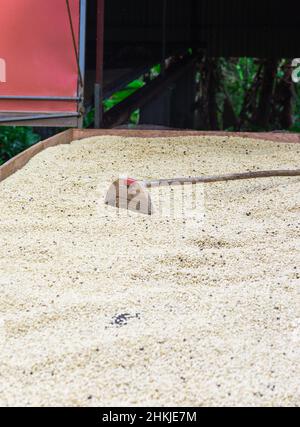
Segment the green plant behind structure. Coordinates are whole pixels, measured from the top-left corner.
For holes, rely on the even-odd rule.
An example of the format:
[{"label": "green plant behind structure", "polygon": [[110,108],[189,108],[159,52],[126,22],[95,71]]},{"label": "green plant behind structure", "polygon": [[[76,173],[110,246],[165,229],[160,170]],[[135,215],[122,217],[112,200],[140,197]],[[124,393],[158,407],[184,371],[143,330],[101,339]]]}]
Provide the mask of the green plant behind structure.
[{"label": "green plant behind structure", "polygon": [[37,143],[40,139],[39,135],[35,134],[31,128],[23,127],[12,127],[6,126],[0,128],[0,164],[2,164],[11,158],[33,145]]}]

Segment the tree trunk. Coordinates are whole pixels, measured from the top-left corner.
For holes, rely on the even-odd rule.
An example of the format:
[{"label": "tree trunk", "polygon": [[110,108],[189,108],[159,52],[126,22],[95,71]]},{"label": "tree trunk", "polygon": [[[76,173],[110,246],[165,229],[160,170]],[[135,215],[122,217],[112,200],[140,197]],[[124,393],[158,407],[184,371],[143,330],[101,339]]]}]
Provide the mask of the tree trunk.
[{"label": "tree trunk", "polygon": [[218,89],[218,81],[216,73],[217,73],[218,60],[211,58],[206,57],[200,65],[199,69],[201,76],[201,83],[198,90],[199,92],[198,100],[195,105],[195,110],[197,110],[197,129],[214,130],[218,130],[218,110],[216,98],[217,93]]},{"label": "tree trunk", "polygon": [[278,65],[278,59],[268,59],[265,61],[264,68],[262,86],[260,96],[257,112],[255,116],[254,124],[258,127],[263,129],[267,129],[269,125],[270,118],[272,107],[272,97],[274,90],[274,84],[275,84]]},{"label": "tree trunk", "polygon": [[216,96],[217,96],[218,84],[217,74],[218,60],[210,58],[208,62],[208,100],[208,104],[209,124],[210,130],[219,130],[218,121],[218,110]]},{"label": "tree trunk", "polygon": [[282,100],[282,104],[283,108],[280,117],[280,122],[281,126],[285,129],[289,129],[293,124],[293,106],[294,88],[294,84],[292,78],[292,72],[291,61],[288,61],[285,65],[284,75],[281,82]]},{"label": "tree trunk", "polygon": [[242,108],[240,113],[238,130],[247,129],[249,123],[254,121],[253,117],[253,113],[255,112],[256,105],[257,95],[261,81],[262,75],[261,77],[263,67],[261,63],[259,66],[252,85],[245,94]]},{"label": "tree trunk", "polygon": [[225,129],[225,130],[230,128],[234,130],[237,130],[238,126],[238,120],[236,115],[231,101],[228,95],[226,93],[225,97],[223,115],[223,129]]}]

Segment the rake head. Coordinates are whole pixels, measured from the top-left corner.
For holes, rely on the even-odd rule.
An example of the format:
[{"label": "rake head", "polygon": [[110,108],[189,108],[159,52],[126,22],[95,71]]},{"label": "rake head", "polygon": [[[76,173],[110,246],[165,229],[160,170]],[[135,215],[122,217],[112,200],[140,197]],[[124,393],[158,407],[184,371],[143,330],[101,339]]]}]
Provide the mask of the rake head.
[{"label": "rake head", "polygon": [[152,206],[151,199],[150,195],[142,181],[138,181],[134,179],[128,178],[121,179],[115,181],[110,187],[107,193],[105,200],[105,204],[117,208],[125,209],[133,211],[139,213],[148,215],[152,215],[153,211]]}]

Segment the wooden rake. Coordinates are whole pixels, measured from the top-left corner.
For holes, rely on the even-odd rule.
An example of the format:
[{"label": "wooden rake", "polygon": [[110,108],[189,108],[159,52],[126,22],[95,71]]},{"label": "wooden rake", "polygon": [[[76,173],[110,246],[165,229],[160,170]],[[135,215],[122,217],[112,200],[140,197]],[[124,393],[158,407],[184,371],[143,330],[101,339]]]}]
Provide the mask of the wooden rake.
[{"label": "wooden rake", "polygon": [[131,178],[121,178],[113,182],[108,191],[105,200],[105,204],[118,208],[130,210],[139,213],[149,215],[153,215],[153,207],[148,189],[160,187],[184,185],[191,185],[207,183],[213,183],[225,181],[245,180],[249,179],[275,177],[289,177],[300,176],[300,169],[294,170],[279,170],[257,171],[207,176],[183,178],[162,179],[154,180],[138,180]]}]

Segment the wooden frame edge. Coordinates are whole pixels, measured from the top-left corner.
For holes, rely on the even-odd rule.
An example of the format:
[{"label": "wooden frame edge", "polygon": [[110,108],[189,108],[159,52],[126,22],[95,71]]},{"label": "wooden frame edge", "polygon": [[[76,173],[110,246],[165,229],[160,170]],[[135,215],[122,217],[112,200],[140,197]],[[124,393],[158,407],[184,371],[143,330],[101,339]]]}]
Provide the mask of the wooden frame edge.
[{"label": "wooden frame edge", "polygon": [[65,131],[45,140],[38,143],[11,159],[7,162],[0,166],[0,182],[4,180],[16,172],[24,167],[33,157],[47,148],[56,146],[62,144],[69,144],[73,139],[73,129]]},{"label": "wooden frame edge", "polygon": [[245,132],[241,133],[227,132],[176,130],[143,130],[135,129],[131,130],[123,129],[100,129],[96,130],[90,129],[69,129],[50,138],[40,142],[13,158],[0,167],[0,182],[4,180],[25,166],[35,155],[48,148],[63,144],[69,144],[74,140],[78,140],[98,136],[115,136],[132,137],[147,138],[191,136],[228,136],[271,141],[277,143],[300,143],[300,134],[288,133],[253,133]]},{"label": "wooden frame edge", "polygon": [[73,129],[73,134],[74,140],[79,140],[81,139],[99,136],[114,136],[133,137],[146,138],[169,137],[192,136],[226,136],[257,139],[281,143],[300,143],[300,134],[295,133],[275,132],[264,132],[260,133],[254,132],[236,132],[214,131],[204,131],[182,130],[152,130],[130,129]]}]

